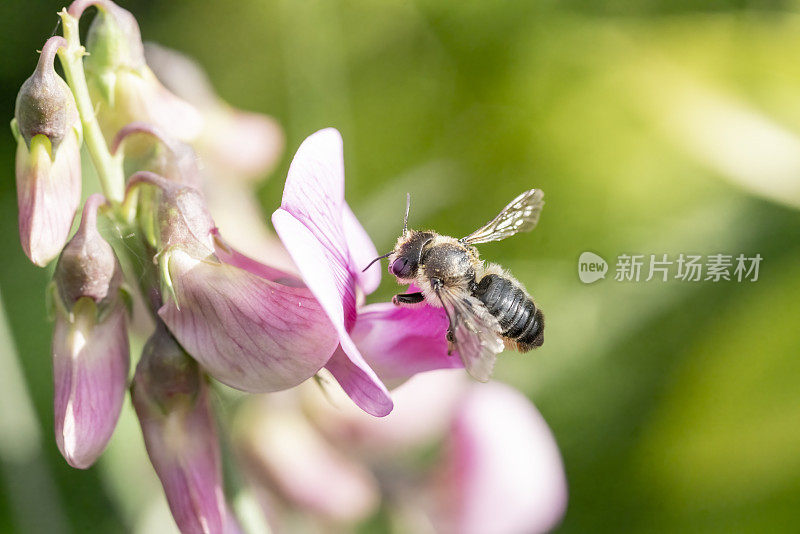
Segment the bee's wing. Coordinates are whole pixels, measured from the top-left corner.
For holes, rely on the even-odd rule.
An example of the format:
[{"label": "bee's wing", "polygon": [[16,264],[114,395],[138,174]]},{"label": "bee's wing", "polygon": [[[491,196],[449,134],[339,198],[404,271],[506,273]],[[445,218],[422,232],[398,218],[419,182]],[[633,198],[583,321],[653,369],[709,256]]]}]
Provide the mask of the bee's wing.
[{"label": "bee's wing", "polygon": [[502,240],[520,232],[530,231],[536,226],[544,203],[543,198],[543,192],[539,189],[531,189],[521,194],[512,201],[491,221],[461,240],[463,242],[469,245]]},{"label": "bee's wing", "polygon": [[453,326],[455,338],[455,348],[463,362],[466,369],[472,377],[482,382],[488,381],[491,375],[497,355],[503,350],[504,346],[503,340],[499,335],[501,328],[497,320],[478,299],[464,292],[444,287],[436,291],[445,308]]}]

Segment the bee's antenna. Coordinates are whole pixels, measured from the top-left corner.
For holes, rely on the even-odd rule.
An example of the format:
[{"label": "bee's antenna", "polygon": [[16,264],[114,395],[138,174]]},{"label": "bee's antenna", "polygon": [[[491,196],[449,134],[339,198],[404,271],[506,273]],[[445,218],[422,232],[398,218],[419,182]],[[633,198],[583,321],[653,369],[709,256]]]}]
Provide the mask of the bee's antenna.
[{"label": "bee's antenna", "polygon": [[376,262],[391,255],[394,251],[393,251],[386,254],[379,256],[370,262],[362,271],[363,272],[364,272]]},{"label": "bee's antenna", "polygon": [[404,219],[403,233],[404,235],[407,231],[408,225],[408,219],[410,211],[411,197],[411,195],[409,191],[407,194],[407,202],[405,214]]}]

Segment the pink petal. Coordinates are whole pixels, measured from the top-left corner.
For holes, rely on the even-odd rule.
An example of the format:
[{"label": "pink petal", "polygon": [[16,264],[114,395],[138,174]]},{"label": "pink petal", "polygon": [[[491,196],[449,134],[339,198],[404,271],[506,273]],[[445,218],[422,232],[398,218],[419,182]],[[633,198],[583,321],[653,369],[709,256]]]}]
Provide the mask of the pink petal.
[{"label": "pink petal", "polygon": [[351,267],[350,253],[346,239],[343,220],[344,198],[344,169],[342,139],[337,130],[329,128],[311,135],[300,146],[291,164],[286,181],[280,209],[298,221],[320,246],[316,247],[312,263],[303,262],[311,258],[297,250],[304,245],[294,245],[292,237],[282,235],[280,225],[285,217],[273,217],[273,224],[310,288],[316,293],[320,284],[316,283],[317,278],[332,286],[325,291],[336,293],[338,300],[337,306],[343,310],[336,317],[342,316],[346,327],[350,328],[355,319],[355,290],[356,270]]},{"label": "pink petal", "polygon": [[[338,269],[331,253],[312,231],[287,211],[278,208],[271,218],[277,233],[285,245],[308,287],[322,306],[339,335],[341,346],[334,354],[326,366],[354,401],[367,412],[379,416],[385,415],[391,411],[392,403],[388,391],[374,372],[366,363],[350,338],[347,325],[355,323],[355,305],[352,286],[352,280],[348,283],[338,279],[336,275],[350,277],[350,273],[339,264]],[[341,302],[348,300],[347,294],[351,296],[351,309],[345,308]]]},{"label": "pink petal", "polygon": [[26,254],[35,265],[44,266],[57,256],[67,241],[73,219],[80,201],[81,187],[80,143],[74,130],[70,129],[52,159],[46,145],[39,137],[32,139],[30,155],[24,140],[19,142],[16,160],[16,182],[19,213],[18,218],[21,244]]},{"label": "pink petal", "polygon": [[275,391],[292,387],[314,375],[327,361],[337,344],[336,333],[331,327],[328,317],[308,289],[278,284],[231,265],[196,259],[177,249],[169,254],[169,269],[178,305],[170,298],[158,312],[180,344],[215,378],[235,388],[252,392]]},{"label": "pink petal", "polygon": [[364,519],[378,506],[379,491],[377,482],[365,466],[354,461],[328,443],[309,423],[300,410],[290,405],[271,405],[265,398],[252,401],[240,414],[237,422],[243,430],[239,446],[252,469],[248,470],[260,484],[278,492],[286,500],[304,513],[310,512],[335,521],[350,522]]},{"label": "pink petal", "polygon": [[381,264],[377,262],[364,272],[361,272],[371,261],[377,257],[378,253],[372,241],[346,202],[342,212],[343,227],[350,254],[350,260],[351,270],[356,273],[356,281],[364,294],[370,294],[378,288],[381,278]]},{"label": "pink petal", "polygon": [[161,482],[174,519],[181,532],[202,533],[223,533],[228,523],[222,485],[221,462],[216,430],[210,409],[206,383],[201,380],[200,389],[191,406],[182,406],[168,413],[153,408],[144,388],[134,387],[133,399],[141,427],[149,458]]},{"label": "pink petal", "polygon": [[65,315],[57,314],[53,339],[54,408],[56,440],[60,451],[71,466],[84,469],[92,465],[105,448],[115,428],[126,391],[129,365],[129,348],[126,329],[124,308],[118,307],[97,324],[93,324],[94,305],[87,314],[73,313],[76,322],[72,323]]},{"label": "pink petal", "polygon": [[437,308],[424,304],[411,307],[403,307],[388,303],[379,303],[361,308],[355,325],[350,334],[366,361],[389,387],[395,387],[417,373],[438,369],[463,368],[463,363],[457,354],[447,355],[448,347],[446,336],[448,321],[442,308]]},{"label": "pink petal", "polygon": [[441,504],[435,523],[439,531],[464,533],[525,534],[547,532],[557,526],[563,516],[567,501],[567,486],[560,453],[546,422],[526,397],[509,386],[498,383],[475,385],[462,403],[453,425],[447,461],[440,475]]}]

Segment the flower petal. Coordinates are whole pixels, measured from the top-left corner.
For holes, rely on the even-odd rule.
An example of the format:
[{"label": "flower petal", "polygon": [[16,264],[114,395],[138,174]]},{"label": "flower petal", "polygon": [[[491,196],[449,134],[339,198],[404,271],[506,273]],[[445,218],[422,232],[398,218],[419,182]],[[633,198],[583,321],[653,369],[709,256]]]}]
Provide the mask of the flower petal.
[{"label": "flower petal", "polygon": [[80,142],[75,131],[71,130],[63,140],[52,160],[47,145],[49,141],[38,135],[32,140],[30,154],[24,140],[19,141],[16,159],[16,182],[19,213],[18,218],[21,244],[26,254],[36,265],[43,266],[56,257],[67,241],[74,217],[80,201],[81,187]]},{"label": "flower petal", "polygon": [[442,308],[437,308],[423,303],[412,307],[398,306],[391,303],[371,304],[360,309],[356,323],[350,334],[366,361],[389,387],[396,387],[415,374],[436,369],[463,368],[462,360],[455,354],[448,355],[448,345],[446,339],[447,319]]},{"label": "flower petal", "polygon": [[453,424],[448,457],[440,476],[440,508],[434,518],[438,531],[468,533],[522,534],[546,532],[554,528],[563,516],[567,501],[567,486],[561,458],[555,441],[545,421],[526,397],[509,386],[494,382],[474,386],[464,400]]},{"label": "flower petal", "polygon": [[348,522],[364,519],[377,507],[379,498],[378,484],[370,472],[362,465],[353,461],[329,444],[311,425],[299,410],[291,405],[275,405],[265,398],[252,400],[237,416],[237,426],[241,429],[239,443],[245,458],[252,468],[250,472],[259,483],[278,491],[280,495],[305,513],[310,512],[335,521]]},{"label": "flower petal", "polygon": [[56,441],[63,456],[71,466],[84,469],[92,465],[105,448],[115,428],[126,391],[129,365],[129,348],[123,306],[112,309],[108,315],[98,323],[94,324],[95,306],[87,299],[82,299],[77,306],[88,306],[87,310],[73,312],[73,323],[63,314],[57,314],[53,339],[54,408]]},{"label": "flower petal", "polygon": [[190,403],[182,404],[178,403],[165,413],[155,404],[146,384],[137,376],[134,381],[132,398],[141,427],[149,458],[161,482],[174,519],[181,532],[224,533],[228,524],[227,509],[222,489],[221,460],[216,430],[209,404],[207,386],[202,378],[198,382],[199,390]]},{"label": "flower petal", "polygon": [[350,261],[351,269],[356,275],[356,281],[364,294],[369,294],[375,291],[381,282],[381,265],[377,262],[371,265],[366,271],[362,271],[371,261],[377,257],[378,253],[372,241],[348,205],[345,202],[342,213],[343,227],[350,254]]},{"label": "flower petal", "polygon": [[314,375],[327,361],[337,344],[336,333],[331,327],[328,317],[308,289],[278,284],[231,265],[196,259],[177,249],[169,253],[168,267],[177,303],[169,299],[158,313],[184,348],[215,378],[235,388],[252,392],[276,391],[292,387]]},{"label": "flower petal", "polygon": [[[334,354],[326,366],[354,401],[367,412],[379,416],[385,415],[391,411],[392,401],[386,388],[374,372],[366,363],[348,334],[347,325],[355,323],[355,306],[350,311],[352,316],[348,317],[342,303],[344,297],[337,279],[337,272],[342,275],[342,270],[331,266],[331,256],[326,248],[309,229],[291,214],[283,209],[279,209],[273,214],[272,221],[277,233],[285,245],[302,275],[306,284],[327,314],[338,333],[341,346]],[[349,270],[344,274],[349,277]],[[348,288],[344,293],[353,290]]]}]

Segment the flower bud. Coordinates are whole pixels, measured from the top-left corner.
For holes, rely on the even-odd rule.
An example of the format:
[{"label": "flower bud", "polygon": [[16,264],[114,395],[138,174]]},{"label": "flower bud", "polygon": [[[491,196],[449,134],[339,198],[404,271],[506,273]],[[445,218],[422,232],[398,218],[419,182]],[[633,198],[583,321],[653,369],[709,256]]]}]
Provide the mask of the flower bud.
[{"label": "flower bud", "polygon": [[222,489],[221,459],[216,430],[210,407],[206,383],[198,366],[178,344],[160,321],[156,330],[145,345],[131,388],[133,404],[140,422],[146,448],[152,464],[163,486],[173,517],[181,532],[222,533],[228,523],[226,505]]},{"label": "flower bud", "polygon": [[118,419],[126,389],[129,364],[129,348],[127,335],[125,302],[120,292],[121,269],[113,250],[98,232],[96,224],[97,209],[103,198],[93,194],[87,201],[80,227],[60,256],[54,275],[56,314],[53,342],[54,404],[56,441],[63,456],[72,467],[87,468],[92,465],[108,443]]},{"label": "flower bud", "polygon": [[75,3],[70,9],[70,15],[78,17],[88,5],[95,5],[99,10],[88,31],[86,48],[89,54],[85,60],[87,80],[93,100],[101,103],[97,112],[97,117],[106,139],[109,144],[119,129],[130,122],[141,121],[156,125],[172,136],[185,141],[195,138],[201,131],[203,119],[195,108],[169,91],[159,82],[145,63],[142,41],[138,25],[132,14],[109,0],[89,0]]},{"label": "flower bud", "polygon": [[23,249],[33,263],[43,267],[57,256],[67,240],[74,216],[80,201],[81,185],[80,148],[82,131],[74,99],[68,85],[54,70],[54,60],[57,49],[66,44],[62,37],[52,37],[44,46],[35,71],[23,84],[17,97],[12,129],[17,139],[16,174],[20,238]]}]

